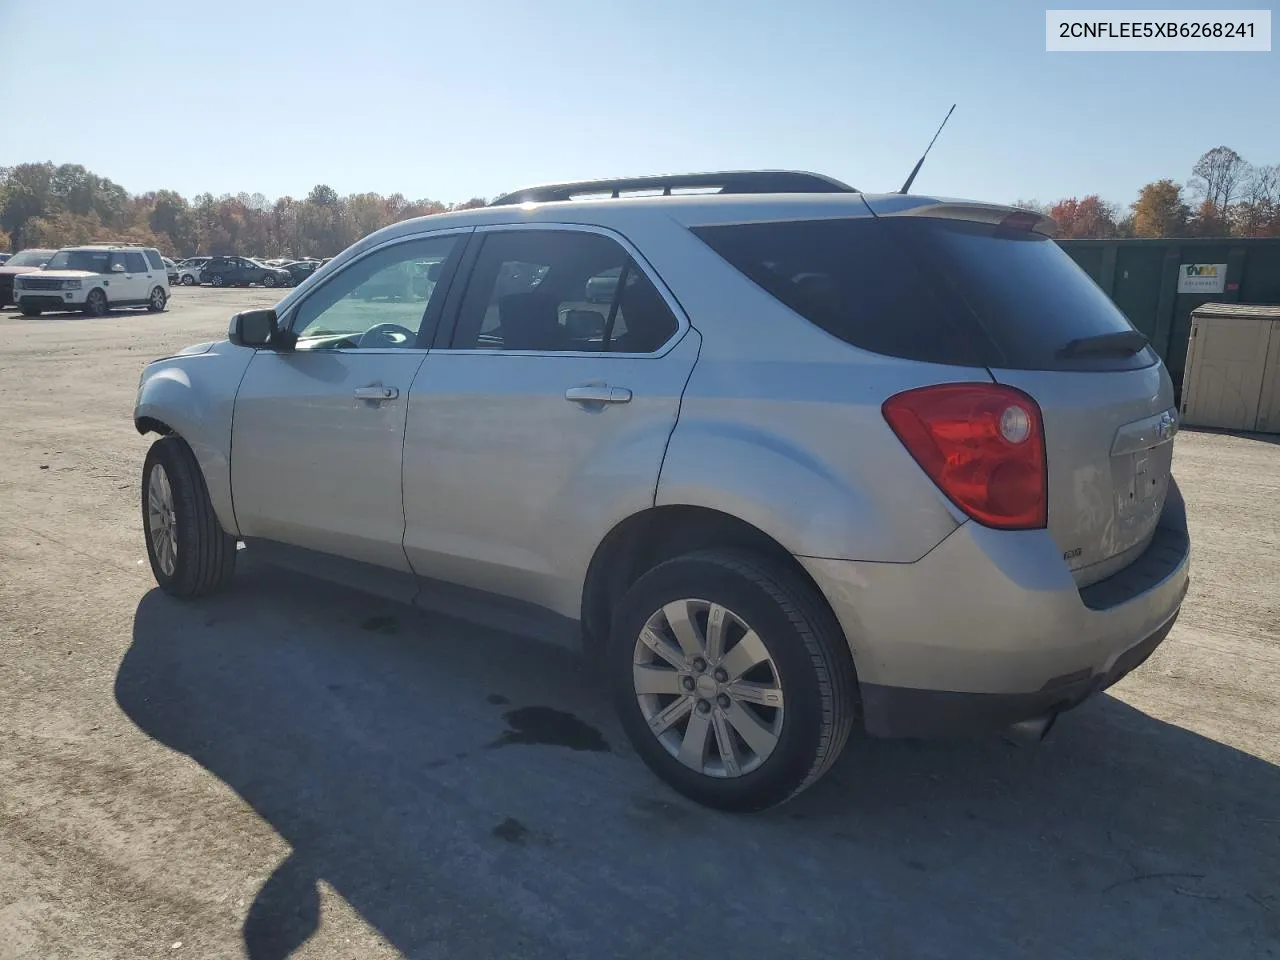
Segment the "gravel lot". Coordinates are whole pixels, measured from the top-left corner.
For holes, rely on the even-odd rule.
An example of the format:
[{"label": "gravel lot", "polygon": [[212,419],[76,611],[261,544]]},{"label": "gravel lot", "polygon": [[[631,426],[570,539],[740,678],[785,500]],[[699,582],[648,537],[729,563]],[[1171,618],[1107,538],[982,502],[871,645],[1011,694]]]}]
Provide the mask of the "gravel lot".
[{"label": "gravel lot", "polygon": [[[1040,747],[1016,748],[997,740],[935,744],[855,742],[830,777],[791,805],[762,817],[732,818],[686,804],[655,780],[626,746],[594,675],[571,655],[244,563],[234,589],[213,601],[181,606],[156,591],[143,558],[137,483],[146,445],[129,420],[142,362],[185,344],[222,336],[231,311],[275,301],[272,291],[178,289],[166,314],[122,313],[101,319],[0,317],[0,957],[80,958],[665,957],[1280,957],[1280,445],[1270,439],[1187,432],[1178,438],[1175,469],[1189,505],[1195,552],[1192,589],[1173,635],[1140,672],[1063,720]],[[562,730],[527,722],[521,707],[559,707],[581,721]]]}]

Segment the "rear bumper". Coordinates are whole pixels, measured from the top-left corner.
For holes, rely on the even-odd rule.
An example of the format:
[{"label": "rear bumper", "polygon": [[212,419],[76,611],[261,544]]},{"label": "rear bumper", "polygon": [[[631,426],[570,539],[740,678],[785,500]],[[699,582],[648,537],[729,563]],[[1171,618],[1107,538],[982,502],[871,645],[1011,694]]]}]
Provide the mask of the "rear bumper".
[{"label": "rear bumper", "polygon": [[865,725],[871,735],[926,737],[976,733],[1070,708],[1111,685],[1142,663],[1167,635],[1176,618],[1189,583],[1190,546],[1182,497],[1173,483],[1153,542],[1130,566],[1098,584],[1079,590],[1047,531],[997,531],[966,522],[925,557],[913,564],[884,564],[799,558],[830,602],[850,644],[859,676]]},{"label": "rear bumper", "polygon": [[1085,676],[1050,681],[1044,689],[1032,693],[991,694],[928,690],[861,684],[863,720],[869,733],[879,737],[945,738],[1001,730],[1021,721],[1055,715],[1078,706],[1087,699],[1111,686],[1145,662],[1170,632],[1177,618],[1176,614],[1151,635],[1122,653],[1107,670]]}]

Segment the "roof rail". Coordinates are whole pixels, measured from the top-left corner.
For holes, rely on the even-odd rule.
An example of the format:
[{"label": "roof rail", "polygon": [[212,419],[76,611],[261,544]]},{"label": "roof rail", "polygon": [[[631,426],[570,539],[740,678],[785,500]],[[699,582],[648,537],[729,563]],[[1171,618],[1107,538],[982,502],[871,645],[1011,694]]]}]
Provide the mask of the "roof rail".
[{"label": "roof rail", "polygon": [[148,245],[136,242],[111,240],[93,240],[84,246],[133,247],[144,247]]},{"label": "roof rail", "polygon": [[490,206],[535,202],[549,202],[570,200],[574,198],[608,196],[616,199],[625,192],[660,191],[663,196],[671,195],[673,190],[703,190],[725,194],[798,193],[845,193],[858,192],[854,188],[827,176],[803,171],[768,170],[764,171],[728,171],[693,174],[665,175],[552,184],[526,188],[505,194],[492,201]]}]

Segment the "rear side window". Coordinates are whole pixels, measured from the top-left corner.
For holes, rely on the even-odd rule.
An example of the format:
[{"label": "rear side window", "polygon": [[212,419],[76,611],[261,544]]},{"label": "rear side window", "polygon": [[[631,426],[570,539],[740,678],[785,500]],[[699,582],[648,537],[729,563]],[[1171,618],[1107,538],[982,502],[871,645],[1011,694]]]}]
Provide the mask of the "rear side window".
[{"label": "rear side window", "polygon": [[787,306],[827,332],[852,345],[881,354],[928,362],[982,366],[982,357],[964,316],[928,278],[922,266],[892,243],[881,221],[862,218],[760,223],[694,228],[693,232],[741,272]]},{"label": "rear side window", "polygon": [[1042,235],[971,222],[920,217],[894,217],[761,223],[695,228],[693,232],[744,274],[806,319],[849,344],[880,354],[943,364],[1020,369],[1127,369],[1150,365],[1155,359],[1149,348],[1134,355],[1063,358],[1058,353],[1072,341],[1134,329],[1125,317],[1056,243]]},{"label": "rear side window", "polygon": [[130,252],[125,254],[126,271],[130,273],[144,273],[147,269],[147,264],[142,253]]},{"label": "rear side window", "polygon": [[166,265],[163,259],[157,250],[145,250],[145,255],[151,267],[156,270],[166,270]]}]

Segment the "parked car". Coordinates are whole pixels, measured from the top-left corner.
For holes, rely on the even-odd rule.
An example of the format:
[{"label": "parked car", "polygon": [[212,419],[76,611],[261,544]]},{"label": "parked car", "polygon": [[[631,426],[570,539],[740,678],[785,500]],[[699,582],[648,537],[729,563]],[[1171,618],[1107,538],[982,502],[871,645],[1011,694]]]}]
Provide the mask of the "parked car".
[{"label": "parked car", "polygon": [[101,316],[113,308],[141,306],[153,312],[164,311],[169,294],[169,282],[163,259],[155,248],[120,245],[90,245],[61,249],[52,255],[44,269],[15,277],[14,296],[25,316],[38,316],[45,311],[80,311],[93,316]]},{"label": "parked car", "polygon": [[16,303],[13,296],[14,282],[16,276],[41,269],[56,251],[49,249],[29,248],[12,255],[0,268],[0,309],[11,303]]},{"label": "parked car", "polygon": [[216,287],[227,286],[247,286],[255,283],[267,287],[287,286],[292,278],[288,272],[245,257],[232,256],[212,257],[201,270],[201,282],[210,284]]},{"label": "parked car", "polygon": [[0,265],[5,264],[11,258],[12,254],[8,252],[3,252],[5,253],[0,253]]},{"label": "parked car", "polygon": [[304,280],[308,277],[320,266],[320,261],[305,259],[288,263],[283,268],[290,274],[291,280],[290,285],[296,285]]},{"label": "parked car", "polygon": [[[599,657],[625,732],[642,760],[675,789],[710,807],[750,811],[783,802],[821,778],[856,727],[874,736],[920,737],[1009,728],[1040,736],[1055,718],[1135,669],[1169,633],[1187,589],[1190,551],[1184,504],[1169,470],[1177,419],[1171,379],[1155,351],[1051,237],[1052,221],[1008,207],[901,194],[869,195],[817,175],[769,171],[558,185],[509,194],[485,208],[396,223],[354,244],[314,283],[287,293],[276,307],[233,316],[227,340],[151,363],[142,374],[134,416],[138,431],[159,433],[142,467],[142,516],[150,565],[160,587],[182,599],[215,592],[233,575],[239,539],[251,555],[537,637],[584,642]],[[715,194],[567,202],[573,195],[715,187]],[[369,300],[364,291],[391,289],[386,276],[423,278],[409,296]],[[609,279],[613,292],[607,308],[585,296]],[[519,276],[525,288],[502,292],[507,276]]]},{"label": "parked car", "polygon": [[179,279],[179,266],[175,261],[167,257],[162,257],[170,285],[178,284]]},{"label": "parked car", "polygon": [[184,260],[179,264],[178,275],[178,282],[186,286],[197,285],[201,282],[202,268],[213,258],[206,256],[194,256]]}]

